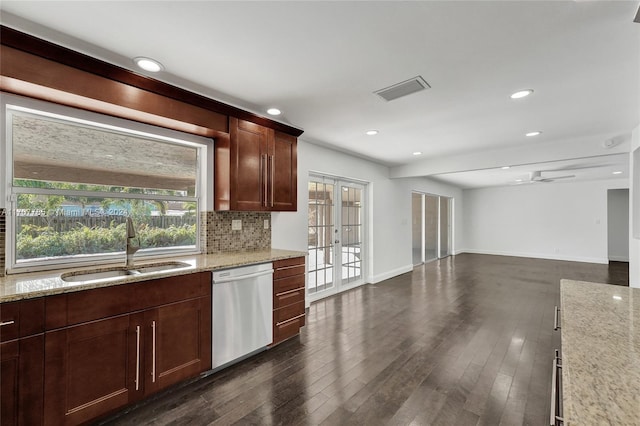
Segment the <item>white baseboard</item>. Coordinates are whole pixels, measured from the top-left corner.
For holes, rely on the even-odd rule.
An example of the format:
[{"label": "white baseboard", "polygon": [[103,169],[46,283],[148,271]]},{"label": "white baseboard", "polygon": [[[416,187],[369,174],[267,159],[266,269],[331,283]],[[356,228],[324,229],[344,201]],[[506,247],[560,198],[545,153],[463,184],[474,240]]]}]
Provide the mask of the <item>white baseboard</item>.
[{"label": "white baseboard", "polygon": [[629,257],[617,256],[611,256],[610,254],[609,259],[611,261],[628,262],[629,262]]},{"label": "white baseboard", "polygon": [[542,259],[553,260],[570,261],[587,263],[608,264],[609,259],[605,258],[597,258],[583,257],[569,256],[558,254],[534,253],[510,252],[506,252],[486,250],[466,249],[464,253],[483,254],[505,256],[521,257]]},{"label": "white baseboard", "polygon": [[409,264],[399,268],[379,274],[372,276],[370,280],[371,285],[377,283],[411,271],[413,270],[413,265]]}]

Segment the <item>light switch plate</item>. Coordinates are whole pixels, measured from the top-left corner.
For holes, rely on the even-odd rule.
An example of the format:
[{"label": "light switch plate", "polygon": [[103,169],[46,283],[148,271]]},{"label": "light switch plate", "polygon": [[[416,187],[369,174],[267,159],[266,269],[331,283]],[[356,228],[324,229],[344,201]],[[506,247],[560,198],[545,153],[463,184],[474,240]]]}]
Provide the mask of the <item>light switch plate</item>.
[{"label": "light switch plate", "polygon": [[239,219],[235,220],[232,220],[232,230],[242,230],[242,221]]},{"label": "light switch plate", "polygon": [[269,229],[269,221],[270,220],[266,219],[264,221],[264,227],[265,231],[267,229]]}]

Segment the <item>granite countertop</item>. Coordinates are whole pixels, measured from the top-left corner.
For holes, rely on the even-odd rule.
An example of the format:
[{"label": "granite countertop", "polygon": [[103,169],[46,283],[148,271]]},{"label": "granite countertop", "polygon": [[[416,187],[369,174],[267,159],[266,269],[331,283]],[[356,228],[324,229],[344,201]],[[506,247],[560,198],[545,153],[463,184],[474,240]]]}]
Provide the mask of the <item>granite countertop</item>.
[{"label": "granite countertop", "polygon": [[259,251],[193,255],[159,259],[152,260],[148,259],[137,261],[133,269],[152,263],[161,263],[169,261],[176,261],[188,263],[190,267],[141,275],[128,275],[121,278],[86,282],[65,282],[59,277],[63,274],[103,268],[107,269],[111,266],[122,266],[123,262],[119,265],[97,265],[40,272],[15,274],[0,277],[0,303],[51,295],[143,281],[151,279],[181,275],[204,271],[211,271],[296,257],[307,256],[307,252],[273,249]]},{"label": "granite countertop", "polygon": [[561,280],[562,377],[563,383],[563,415],[566,425],[573,426],[582,425],[640,425],[640,289],[610,285],[568,280]]}]

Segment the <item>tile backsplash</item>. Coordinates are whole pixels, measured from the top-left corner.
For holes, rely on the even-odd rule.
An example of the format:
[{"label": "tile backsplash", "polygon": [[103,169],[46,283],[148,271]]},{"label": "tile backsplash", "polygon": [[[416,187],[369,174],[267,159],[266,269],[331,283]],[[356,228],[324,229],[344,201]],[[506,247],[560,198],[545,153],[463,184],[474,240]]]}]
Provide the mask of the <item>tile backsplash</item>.
[{"label": "tile backsplash", "polygon": [[[271,214],[267,212],[220,212],[210,211],[201,213],[201,228],[200,235],[202,251],[208,254],[226,252],[263,250],[271,248]],[[232,230],[232,224],[234,220],[241,222],[241,230]],[[264,227],[265,220],[268,221],[268,229]]]},{"label": "tile backsplash", "polygon": [[6,242],[6,208],[0,208],[0,276],[5,276],[6,262],[5,252]]}]

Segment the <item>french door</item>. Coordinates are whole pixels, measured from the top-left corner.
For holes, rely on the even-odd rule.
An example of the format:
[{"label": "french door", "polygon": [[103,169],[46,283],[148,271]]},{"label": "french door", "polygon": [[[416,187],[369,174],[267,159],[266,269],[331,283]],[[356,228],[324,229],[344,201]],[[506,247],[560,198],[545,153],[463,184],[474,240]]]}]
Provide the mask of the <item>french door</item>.
[{"label": "french door", "polygon": [[364,282],[364,236],[365,232],[364,219],[366,186],[361,183],[320,176],[312,175],[309,180],[308,188],[309,194],[308,241],[309,253],[308,294],[311,301],[360,285]]}]

